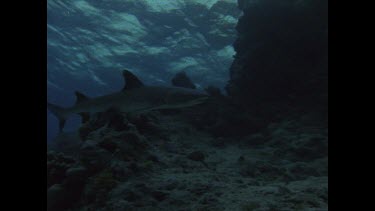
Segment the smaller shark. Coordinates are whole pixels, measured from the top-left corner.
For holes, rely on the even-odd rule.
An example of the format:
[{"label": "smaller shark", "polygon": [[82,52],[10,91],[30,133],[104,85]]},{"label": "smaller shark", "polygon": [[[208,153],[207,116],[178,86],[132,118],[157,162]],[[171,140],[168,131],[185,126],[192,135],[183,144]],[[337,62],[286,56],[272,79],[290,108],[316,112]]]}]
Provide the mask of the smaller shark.
[{"label": "smaller shark", "polygon": [[75,93],[77,99],[75,105],[69,108],[64,108],[47,102],[47,107],[59,120],[59,128],[61,133],[66,121],[69,116],[73,114],[77,114],[81,115],[83,123],[89,120],[92,113],[103,112],[109,109],[114,108],[125,113],[136,114],[143,113],[154,110],[183,108],[188,107],[203,103],[210,97],[206,92],[182,87],[145,86],[134,74],[127,70],[123,70],[123,75],[125,82],[124,88],[120,91],[107,95],[94,98],[90,98],[77,91]]}]

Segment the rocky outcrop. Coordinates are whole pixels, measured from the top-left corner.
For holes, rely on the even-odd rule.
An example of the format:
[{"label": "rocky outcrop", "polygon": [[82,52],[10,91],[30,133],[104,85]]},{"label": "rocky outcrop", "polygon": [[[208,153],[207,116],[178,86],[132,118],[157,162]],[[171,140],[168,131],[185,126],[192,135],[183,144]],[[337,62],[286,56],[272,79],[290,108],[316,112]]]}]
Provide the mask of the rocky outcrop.
[{"label": "rocky outcrop", "polygon": [[230,96],[240,103],[270,112],[286,111],[299,106],[305,109],[325,109],[327,104],[328,56],[328,2],[323,0],[287,0],[283,1],[273,0],[252,1],[248,0],[239,0],[239,6],[244,12],[237,25],[238,37],[234,44],[236,54],[235,59],[230,69],[230,80],[226,88]]}]

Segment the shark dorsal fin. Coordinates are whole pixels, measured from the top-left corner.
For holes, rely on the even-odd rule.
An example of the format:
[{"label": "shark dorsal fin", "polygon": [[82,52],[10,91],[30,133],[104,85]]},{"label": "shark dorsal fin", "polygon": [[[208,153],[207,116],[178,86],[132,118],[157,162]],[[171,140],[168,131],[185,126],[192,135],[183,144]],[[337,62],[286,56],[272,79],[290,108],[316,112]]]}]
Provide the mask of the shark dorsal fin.
[{"label": "shark dorsal fin", "polygon": [[76,104],[78,104],[85,101],[89,99],[87,96],[77,91],[75,92],[76,98]]},{"label": "shark dorsal fin", "polygon": [[123,72],[124,82],[125,80],[125,85],[123,89],[123,91],[126,90],[143,87],[144,85],[134,74],[127,70],[124,70]]},{"label": "shark dorsal fin", "polygon": [[196,89],[196,87],[195,85],[187,75],[184,71],[180,71],[182,72],[178,72],[171,81],[173,85],[177,87],[181,87],[193,89]]}]

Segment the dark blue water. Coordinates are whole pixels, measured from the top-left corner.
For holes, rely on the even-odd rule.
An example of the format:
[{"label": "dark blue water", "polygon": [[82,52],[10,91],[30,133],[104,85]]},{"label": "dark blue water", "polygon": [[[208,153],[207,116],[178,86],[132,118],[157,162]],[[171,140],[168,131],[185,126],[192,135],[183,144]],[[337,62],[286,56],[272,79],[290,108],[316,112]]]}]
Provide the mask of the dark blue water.
[{"label": "dark blue water", "polygon": [[[226,1],[209,0],[205,1],[179,0],[152,1],[144,0],[128,0],[116,1],[89,0],[72,1],[48,0],[47,13],[47,48],[48,52],[47,65],[48,70],[47,95],[49,102],[65,107],[73,105],[75,101],[74,91],[79,91],[93,97],[110,93],[121,89],[124,83],[121,74],[121,70],[126,68],[132,71],[142,79],[146,84],[161,85],[169,85],[174,74],[180,71],[185,71],[200,89],[212,85],[223,88],[229,77],[228,70],[233,60],[234,51],[231,45],[236,37],[235,26],[240,13],[237,7],[236,0]],[[47,136],[50,141],[57,133],[57,119],[47,110]],[[79,125],[80,117],[74,117],[66,123],[66,131],[75,130]]]}]

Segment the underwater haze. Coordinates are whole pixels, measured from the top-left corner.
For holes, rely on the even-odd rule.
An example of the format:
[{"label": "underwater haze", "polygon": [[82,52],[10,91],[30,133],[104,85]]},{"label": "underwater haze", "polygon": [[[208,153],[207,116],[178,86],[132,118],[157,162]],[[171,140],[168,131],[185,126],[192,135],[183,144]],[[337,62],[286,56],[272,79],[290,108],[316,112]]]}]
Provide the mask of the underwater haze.
[{"label": "underwater haze", "polygon": [[47,211],[80,211],[84,210],[107,211],[141,210],[148,211],[251,211],[328,210],[328,0],[59,0],[48,0],[47,41],[48,52],[47,103]]},{"label": "underwater haze", "polygon": [[[72,1],[48,0],[47,9],[47,67],[48,71],[47,86],[47,95],[48,101],[64,106],[71,106],[75,100],[74,91],[79,91],[90,96],[98,96],[122,89],[123,83],[121,72],[124,68],[131,70],[147,84],[154,85],[170,85],[170,80],[177,72],[185,71],[199,89],[212,85],[223,88],[229,77],[229,69],[235,53],[232,46],[236,36],[235,27],[241,12],[237,7],[237,0],[165,0],[161,1],[149,0],[78,0]],[[48,111],[47,115],[48,129],[48,141],[57,135],[57,120]],[[66,130],[76,129],[79,121],[78,117],[68,121]]]}]

